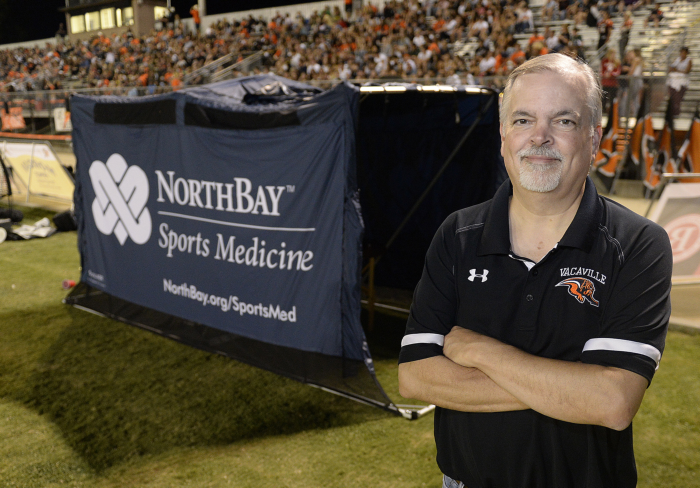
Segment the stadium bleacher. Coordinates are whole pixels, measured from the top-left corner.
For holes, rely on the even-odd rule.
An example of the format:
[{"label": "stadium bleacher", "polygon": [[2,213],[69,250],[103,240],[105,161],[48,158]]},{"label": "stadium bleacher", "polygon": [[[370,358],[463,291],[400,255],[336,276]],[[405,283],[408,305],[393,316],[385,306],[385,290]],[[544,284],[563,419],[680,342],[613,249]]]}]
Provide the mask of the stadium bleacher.
[{"label": "stadium bleacher", "polygon": [[[100,32],[88,41],[47,42],[40,46],[0,46],[0,93],[9,105],[21,98],[24,116],[34,116],[56,101],[63,104],[65,90],[140,95],[176,89],[185,84],[197,84],[255,73],[271,72],[294,79],[328,86],[338,80],[460,83],[500,86],[508,72],[536,52],[527,47],[533,32],[515,27],[522,8],[514,0],[474,2],[467,0],[387,0],[368,4],[348,18],[337,3],[299,5],[295,15],[293,6],[274,11],[270,9],[203,18],[201,35],[194,33],[187,22],[171,24],[140,38],[129,33],[105,37]],[[700,39],[700,3],[670,1],[660,2],[664,17],[659,26],[644,26],[650,5],[642,5],[634,10],[628,48],[641,47],[645,64],[644,75],[652,89],[652,108],[656,121],[663,120],[666,66],[674,59],[681,45],[689,45],[691,60],[700,54],[695,40]],[[580,21],[586,17],[572,12],[551,15],[544,2],[530,1],[534,25],[542,33],[548,27],[558,34],[564,26],[577,27],[582,41],[582,53],[594,68],[599,66],[598,30]],[[686,128],[700,98],[700,73],[696,62],[677,128]],[[614,10],[612,33],[606,46],[618,47],[622,15]],[[493,51],[496,64],[482,63],[485,51]],[[559,46],[565,52],[572,50],[567,46]]]}]

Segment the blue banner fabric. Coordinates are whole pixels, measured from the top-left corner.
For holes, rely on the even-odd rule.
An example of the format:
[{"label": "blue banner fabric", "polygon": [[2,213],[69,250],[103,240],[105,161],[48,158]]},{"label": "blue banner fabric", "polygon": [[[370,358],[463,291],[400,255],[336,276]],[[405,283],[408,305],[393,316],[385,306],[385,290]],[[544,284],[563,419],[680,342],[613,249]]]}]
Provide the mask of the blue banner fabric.
[{"label": "blue banner fabric", "polygon": [[304,97],[291,97],[279,104],[264,103],[244,104],[242,97],[270,81],[252,78],[154,97],[145,100],[74,96],[71,102],[74,146],[77,160],[76,212],[82,263],[81,281],[114,297],[246,338],[314,353],[360,360],[369,357],[359,319],[359,286],[363,227],[357,203],[355,172],[355,127],[359,92],[348,84]]}]

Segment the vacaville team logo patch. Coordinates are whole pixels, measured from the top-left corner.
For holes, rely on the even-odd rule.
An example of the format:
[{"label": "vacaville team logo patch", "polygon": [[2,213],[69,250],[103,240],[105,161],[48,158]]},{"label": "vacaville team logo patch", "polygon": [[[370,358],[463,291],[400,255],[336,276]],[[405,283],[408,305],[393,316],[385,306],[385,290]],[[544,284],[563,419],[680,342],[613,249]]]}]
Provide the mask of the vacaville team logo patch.
[{"label": "vacaville team logo patch", "polygon": [[108,158],[106,164],[100,161],[94,161],[89,170],[89,174],[96,197],[92,204],[92,208],[95,224],[99,231],[106,235],[114,234],[122,246],[129,237],[135,244],[144,244],[149,240],[152,230],[152,222],[149,210],[145,207],[149,196],[149,184],[147,176],[140,167],[133,165],[129,167],[124,158],[120,155],[115,153]]},{"label": "vacaville team logo patch", "polygon": [[561,281],[556,286],[564,286],[568,287],[568,293],[572,296],[577,299],[578,302],[584,304],[587,300],[592,306],[599,307],[599,301],[594,297],[595,287],[592,281],[583,277],[572,277]]}]

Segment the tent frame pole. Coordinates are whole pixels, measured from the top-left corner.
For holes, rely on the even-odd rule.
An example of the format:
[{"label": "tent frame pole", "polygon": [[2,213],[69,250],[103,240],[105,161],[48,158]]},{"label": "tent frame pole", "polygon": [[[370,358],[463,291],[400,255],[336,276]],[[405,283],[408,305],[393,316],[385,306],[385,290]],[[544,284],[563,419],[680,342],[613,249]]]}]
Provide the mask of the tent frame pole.
[{"label": "tent frame pole", "polygon": [[374,323],[374,315],[376,298],[374,281],[375,279],[375,270],[376,258],[372,256],[369,261],[369,272],[368,295],[368,330],[370,333],[373,329]]}]

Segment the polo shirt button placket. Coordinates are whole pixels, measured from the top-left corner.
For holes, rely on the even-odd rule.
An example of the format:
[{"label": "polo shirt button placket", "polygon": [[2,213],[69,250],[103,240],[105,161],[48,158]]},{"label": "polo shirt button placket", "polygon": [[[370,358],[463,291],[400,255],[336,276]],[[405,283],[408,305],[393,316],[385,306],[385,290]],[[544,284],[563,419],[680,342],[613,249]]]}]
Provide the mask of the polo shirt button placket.
[{"label": "polo shirt button placket", "polygon": [[[539,270],[537,269],[531,269],[530,271],[530,275],[531,279],[537,277],[539,273]],[[529,302],[533,301],[534,298],[533,295],[528,293],[525,298]]]}]

